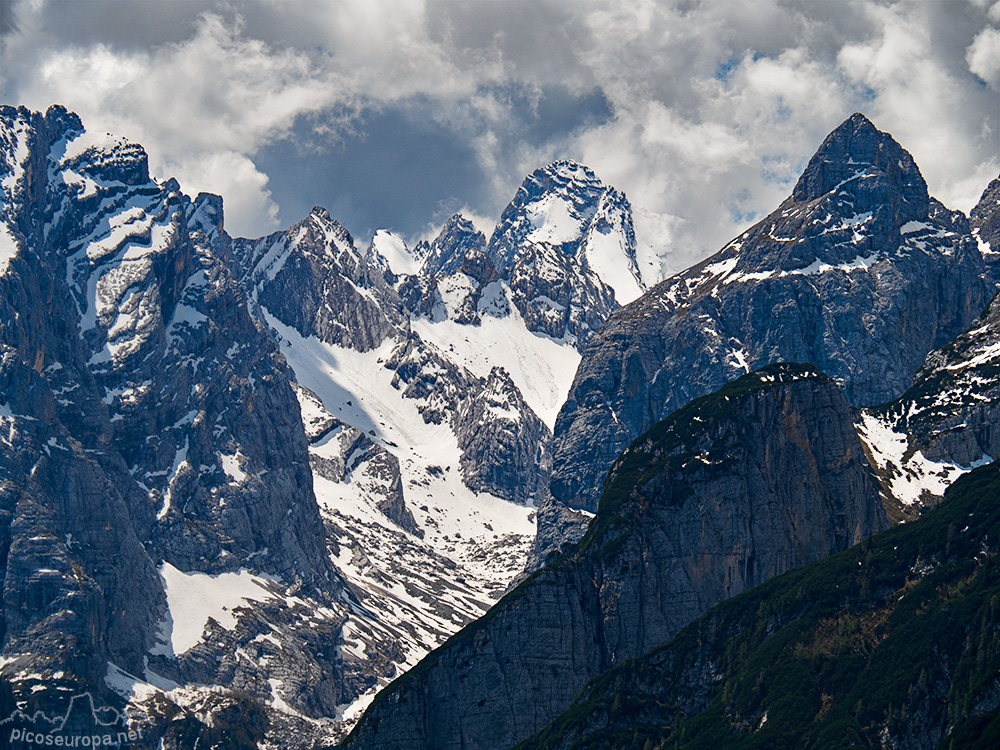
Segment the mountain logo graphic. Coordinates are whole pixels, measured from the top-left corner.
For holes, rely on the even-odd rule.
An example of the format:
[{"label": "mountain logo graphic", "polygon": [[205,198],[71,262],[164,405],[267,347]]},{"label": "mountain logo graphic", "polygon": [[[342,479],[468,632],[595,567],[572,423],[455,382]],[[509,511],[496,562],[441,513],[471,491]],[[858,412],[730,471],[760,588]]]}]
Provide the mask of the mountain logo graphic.
[{"label": "mountain logo graphic", "polygon": [[85,702],[88,706],[95,725],[102,727],[111,727],[120,726],[122,721],[122,715],[116,708],[104,706],[99,708],[95,706],[91,693],[87,692],[72,697],[64,714],[51,718],[41,711],[37,711],[31,716],[27,715],[20,709],[15,710],[6,718],[0,721],[0,727],[20,719],[34,724],[39,723],[49,726],[52,731],[61,731],[72,714],[78,702]]},{"label": "mountain logo graphic", "polygon": [[128,728],[126,717],[114,707],[96,705],[91,693],[87,692],[72,696],[64,712],[50,715],[40,710],[30,713],[17,709],[4,719],[0,720],[0,748],[39,748],[44,747],[69,748],[122,747],[140,739],[137,730]]}]

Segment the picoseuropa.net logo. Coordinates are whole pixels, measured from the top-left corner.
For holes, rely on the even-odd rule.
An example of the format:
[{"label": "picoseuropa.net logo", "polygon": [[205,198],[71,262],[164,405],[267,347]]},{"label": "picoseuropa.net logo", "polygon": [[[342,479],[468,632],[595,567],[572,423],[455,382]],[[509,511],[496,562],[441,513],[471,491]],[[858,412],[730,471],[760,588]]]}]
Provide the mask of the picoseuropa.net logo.
[{"label": "picoseuropa.net logo", "polygon": [[128,726],[121,713],[112,707],[96,707],[90,692],[72,696],[64,714],[51,716],[39,710],[30,715],[19,709],[0,722],[0,746],[15,750],[41,748],[99,748],[103,747],[120,748],[139,741],[142,734]]}]

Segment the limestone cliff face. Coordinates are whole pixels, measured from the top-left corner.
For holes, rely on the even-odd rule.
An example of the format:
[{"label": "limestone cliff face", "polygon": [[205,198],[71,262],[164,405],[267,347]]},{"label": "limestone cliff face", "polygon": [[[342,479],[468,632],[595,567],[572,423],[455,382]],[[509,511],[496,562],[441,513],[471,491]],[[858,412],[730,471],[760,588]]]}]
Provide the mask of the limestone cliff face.
[{"label": "limestone cliff face", "polygon": [[657,285],[633,303],[616,312],[590,341],[554,430],[552,494],[563,505],[595,511],[603,474],[629,442],[673,410],[754,368],[778,361],[810,362],[842,384],[847,400],[857,407],[883,403],[903,393],[928,352],[947,343],[969,326],[992,296],[994,286],[984,278],[986,267],[966,218],[932,199],[912,157],[887,134],[879,131],[861,115],[853,115],[830,135],[810,162],[791,195],[772,213],[709,259]]},{"label": "limestone cliff face", "polygon": [[[743,377],[730,387],[690,404],[637,440],[611,468],[602,500],[605,505],[622,504],[611,523],[606,507],[597,517],[594,532],[584,539],[583,546],[593,545],[599,558],[605,647],[615,664],[668,639],[679,629],[719,601],[739,593],[789,569],[849,547],[887,526],[875,483],[851,426],[851,411],[834,383],[810,368],[780,365]],[[634,519],[624,525],[617,518]]]},{"label": "limestone cliff face", "polygon": [[1000,267],[998,263],[1000,259],[1000,177],[991,181],[981,196],[980,200],[970,213],[969,218],[973,235],[977,240],[981,251],[987,263],[994,281],[1000,281]]},{"label": "limestone cliff face", "polygon": [[995,602],[997,577],[998,557],[988,541],[1000,521],[1000,465],[980,467],[950,487],[946,501],[920,518],[876,536],[846,552],[791,572],[715,607],[668,642],[593,679],[560,717],[517,749],[692,747],[890,747],[902,750],[993,746],[991,729],[1000,701],[995,682],[1000,669],[1000,636],[989,604]]},{"label": "limestone cliff face", "polygon": [[[897,400],[861,411],[857,427],[884,489],[885,504],[893,520],[910,520],[941,500],[947,487],[963,472],[1000,456],[1000,432],[996,428],[1000,415],[1000,385],[996,379],[1000,370],[1000,301],[995,297],[968,329],[945,345],[930,352],[908,388]],[[998,245],[997,228],[1000,224],[1000,180],[993,180],[970,215],[974,235],[994,277],[998,267],[995,262],[1000,256],[990,249]]]},{"label": "limestone cliff face", "polygon": [[[148,175],[146,154],[138,144],[86,131],[78,117],[57,106],[43,113],[0,106],[0,479],[0,577],[2,581],[2,676],[46,713],[77,692],[90,691],[97,702],[120,701],[122,681],[161,678],[182,684],[225,685],[244,692],[240,698],[218,698],[249,710],[273,699],[279,679],[289,702],[310,715],[329,715],[345,697],[336,655],[346,588],[330,563],[309,469],[306,439],[285,360],[249,313],[244,294],[230,273],[221,199],[204,193],[191,200],[172,179],[159,184]],[[164,571],[177,571],[177,577],[244,573],[274,585],[229,628],[207,621],[195,646],[173,638],[190,614],[171,603]],[[241,660],[237,651],[271,626],[284,640],[270,662]],[[161,737],[172,717],[187,721],[184,707],[151,713],[149,736]],[[294,593],[304,602],[300,610],[275,605]],[[313,613],[325,605],[330,615],[318,623]]]},{"label": "limestone cliff face", "polygon": [[466,628],[387,690],[375,702],[351,737],[352,747],[505,748],[545,726],[593,675],[662,643],[711,606],[784,571],[839,551],[888,526],[876,484],[853,427],[851,411],[834,382],[806,365],[776,365],[748,375],[678,411],[636,440],[609,471],[598,512],[578,547],[523,582],[481,620]]}]

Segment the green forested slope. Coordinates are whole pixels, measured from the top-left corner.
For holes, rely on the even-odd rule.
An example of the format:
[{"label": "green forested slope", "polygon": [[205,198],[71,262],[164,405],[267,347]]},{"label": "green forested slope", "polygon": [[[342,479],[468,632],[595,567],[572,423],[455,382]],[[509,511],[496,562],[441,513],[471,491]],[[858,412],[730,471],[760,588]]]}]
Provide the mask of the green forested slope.
[{"label": "green forested slope", "polygon": [[719,605],[665,645],[592,679],[572,706],[544,731],[521,744],[521,748],[815,748],[882,747],[943,749],[1000,747],[1000,468],[991,464],[964,476],[949,490],[943,503],[914,522],[898,526],[840,554],[786,574]]}]

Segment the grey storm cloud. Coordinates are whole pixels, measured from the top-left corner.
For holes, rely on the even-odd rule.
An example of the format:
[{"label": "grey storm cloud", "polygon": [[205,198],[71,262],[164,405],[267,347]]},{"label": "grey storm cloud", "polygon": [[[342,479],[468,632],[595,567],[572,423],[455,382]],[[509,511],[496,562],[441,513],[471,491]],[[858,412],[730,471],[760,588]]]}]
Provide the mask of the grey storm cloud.
[{"label": "grey storm cloud", "polygon": [[915,155],[935,196],[966,211],[1000,167],[1000,3],[993,0],[730,0],[714,2],[490,0],[218,0],[0,0],[3,39],[0,99],[41,109],[56,101],[78,111],[89,127],[119,133],[144,144],[157,177],[177,176],[188,191],[209,190],[224,195],[230,232],[260,235],[300,219],[313,204],[325,205],[364,242],[376,228],[391,228],[412,242],[461,209],[488,231],[526,173],[557,157],[582,160],[641,207],[655,244],[679,266],[711,252],[779,202],[824,135],[854,111],[863,111]]},{"label": "grey storm cloud", "polygon": [[[268,188],[281,199],[282,216],[303,217],[321,196],[334,216],[360,236],[368,237],[394,217],[397,231],[411,235],[445,222],[450,216],[468,206],[488,206],[493,220],[498,219],[500,207],[493,192],[491,176],[485,172],[468,138],[456,138],[449,124],[435,119],[435,102],[422,97],[396,106],[357,113],[351,132],[332,143],[316,133],[314,124],[305,119],[294,128],[292,135],[259,150],[254,163],[270,177]],[[611,107],[598,89],[575,93],[558,84],[543,89],[495,91],[491,94],[504,101],[512,133],[503,142],[509,161],[517,161],[517,144],[524,140],[533,143],[558,143],[575,132],[611,120]],[[514,184],[502,200],[513,197]]]}]

